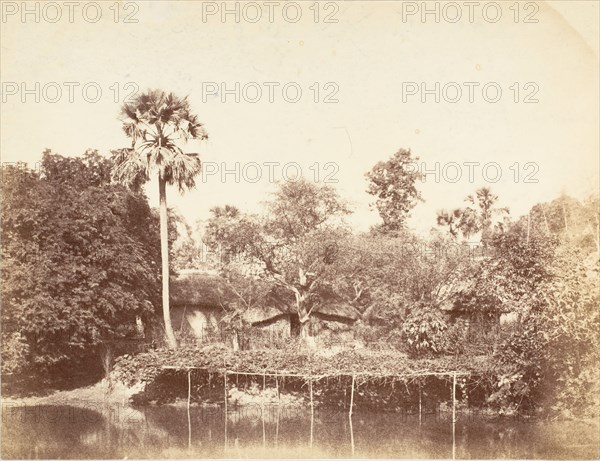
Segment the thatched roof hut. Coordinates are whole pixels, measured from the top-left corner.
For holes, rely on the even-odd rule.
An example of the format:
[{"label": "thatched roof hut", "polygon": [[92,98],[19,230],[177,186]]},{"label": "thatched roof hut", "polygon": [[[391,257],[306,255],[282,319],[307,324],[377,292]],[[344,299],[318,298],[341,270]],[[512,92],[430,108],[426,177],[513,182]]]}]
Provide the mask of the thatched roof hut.
[{"label": "thatched roof hut", "polygon": [[177,277],[172,279],[170,285],[170,298],[172,306],[183,306],[181,305],[196,306],[217,307],[226,306],[230,303],[235,301],[235,295],[224,279],[215,273],[194,271],[187,271],[182,273]]},{"label": "thatched roof hut", "polygon": [[[215,273],[194,271],[187,271],[171,281],[171,301],[174,308],[183,306],[212,309],[223,311],[235,305],[239,305],[241,301],[232,288],[224,278]],[[266,293],[263,298],[253,302],[251,307],[243,311],[242,317],[250,324],[257,327],[266,326],[281,319],[296,315],[295,300],[293,293],[273,285]],[[348,324],[354,323],[358,318],[356,310],[349,304],[330,290],[324,290],[312,312],[314,317],[327,321]]]}]

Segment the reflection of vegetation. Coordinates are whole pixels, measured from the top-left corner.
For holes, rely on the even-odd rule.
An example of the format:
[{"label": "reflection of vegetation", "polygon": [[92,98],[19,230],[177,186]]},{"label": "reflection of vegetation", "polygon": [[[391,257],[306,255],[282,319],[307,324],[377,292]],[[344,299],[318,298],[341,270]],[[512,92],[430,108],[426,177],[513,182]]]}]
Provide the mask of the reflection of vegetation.
[{"label": "reflection of vegetation", "polygon": [[[295,406],[285,408],[267,407],[242,408],[228,411],[228,441],[225,449],[224,418],[222,409],[194,406],[190,409],[191,435],[188,429],[186,408],[172,406],[148,406],[135,410],[120,405],[112,407],[98,405],[87,409],[72,406],[38,407],[11,411],[10,415],[3,415],[9,424],[3,425],[2,458],[120,459],[125,458],[205,458],[279,456],[293,459],[301,449],[303,454],[323,458],[349,457],[350,453],[348,418],[346,412],[316,410],[314,418],[315,438],[313,447],[309,450],[310,412]],[[530,422],[515,420],[492,420],[460,414],[457,426],[457,455],[461,458],[484,459],[491,456],[511,458],[529,458],[535,446],[535,456],[541,458],[593,459],[598,457],[597,426],[578,422]],[[442,415],[427,413],[419,425],[417,415],[374,412],[360,412],[353,417],[356,456],[363,457],[391,458],[399,454],[415,457],[448,457],[452,450],[448,418]],[[37,411],[38,419],[33,418],[33,411]]]},{"label": "reflection of vegetation", "polygon": [[[44,457],[51,458],[71,458],[84,457],[86,453],[92,457],[97,450],[97,439],[90,445],[86,441],[105,434],[106,420],[101,412],[95,411],[98,407],[94,404],[93,409],[71,406],[13,406],[7,405],[4,411],[2,428],[3,434],[2,454],[3,458],[35,458],[39,456],[40,435],[43,434],[43,443],[42,448]],[[36,442],[32,444],[32,433],[36,436]],[[106,452],[111,449],[104,443]]]}]

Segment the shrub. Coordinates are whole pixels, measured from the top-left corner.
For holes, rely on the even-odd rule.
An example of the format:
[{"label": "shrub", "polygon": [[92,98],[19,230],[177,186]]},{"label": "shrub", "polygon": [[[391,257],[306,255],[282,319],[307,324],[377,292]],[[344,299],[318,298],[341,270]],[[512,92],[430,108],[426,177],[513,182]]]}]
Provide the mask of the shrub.
[{"label": "shrub", "polygon": [[29,349],[27,342],[20,332],[11,332],[13,333],[3,334],[2,341],[2,374],[8,374],[19,373],[27,362]]},{"label": "shrub", "polygon": [[402,327],[402,331],[411,352],[420,355],[430,353],[441,353],[444,347],[444,333],[448,327],[447,323],[443,315],[439,310],[429,307],[418,306],[407,317]]}]

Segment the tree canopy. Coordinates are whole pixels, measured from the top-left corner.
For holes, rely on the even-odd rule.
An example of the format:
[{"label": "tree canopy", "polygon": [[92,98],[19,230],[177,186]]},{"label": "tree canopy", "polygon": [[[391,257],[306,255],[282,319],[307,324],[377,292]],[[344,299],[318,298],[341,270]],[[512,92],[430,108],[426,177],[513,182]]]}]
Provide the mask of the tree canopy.
[{"label": "tree canopy", "polygon": [[332,281],[331,266],[335,257],[337,242],[349,231],[342,218],[349,213],[348,207],[331,187],[302,180],[280,183],[272,198],[266,205],[264,215],[256,216],[241,213],[234,207],[214,208],[206,229],[205,240],[210,247],[228,256],[222,261],[232,267],[232,255],[256,276],[264,277],[293,295],[302,335],[308,335],[308,319],[319,298],[319,291]]},{"label": "tree canopy", "polygon": [[382,229],[386,231],[397,231],[404,228],[406,220],[410,215],[410,211],[423,199],[416,186],[417,180],[421,179],[422,175],[417,164],[419,157],[413,157],[410,149],[401,149],[386,161],[378,161],[366,175],[369,182],[367,193],[376,197],[375,205],[383,221]]},{"label": "tree canopy", "polygon": [[26,168],[6,167],[2,176],[2,273],[3,371],[26,370],[38,374],[92,356],[103,341],[131,336],[135,331],[136,317],[140,316],[150,322],[154,316],[159,294],[159,270],[158,221],[149,208],[145,195],[110,183],[110,160],[89,149],[82,157],[66,158],[48,151],[44,152],[39,174]]}]

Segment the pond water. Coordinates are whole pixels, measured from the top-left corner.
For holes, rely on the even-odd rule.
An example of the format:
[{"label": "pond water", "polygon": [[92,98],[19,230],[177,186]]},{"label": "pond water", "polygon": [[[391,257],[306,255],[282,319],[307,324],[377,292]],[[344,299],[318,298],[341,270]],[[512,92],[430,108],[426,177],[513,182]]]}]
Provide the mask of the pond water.
[{"label": "pond water", "polygon": [[2,458],[213,458],[314,457],[337,458],[524,458],[561,459],[596,458],[600,456],[598,424],[590,422],[549,422],[514,419],[490,419],[461,411],[454,426],[450,413],[416,414],[357,412],[351,418],[343,411],[313,411],[298,406],[229,408],[226,422],[223,407],[198,407],[164,406],[132,407],[128,405],[81,404],[30,406],[4,405],[2,417]]}]

